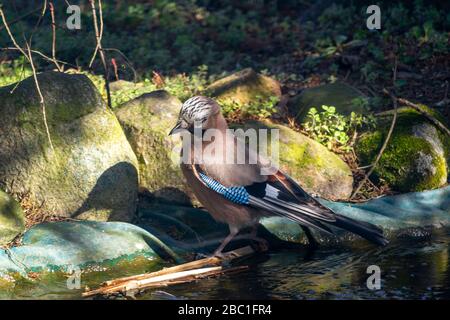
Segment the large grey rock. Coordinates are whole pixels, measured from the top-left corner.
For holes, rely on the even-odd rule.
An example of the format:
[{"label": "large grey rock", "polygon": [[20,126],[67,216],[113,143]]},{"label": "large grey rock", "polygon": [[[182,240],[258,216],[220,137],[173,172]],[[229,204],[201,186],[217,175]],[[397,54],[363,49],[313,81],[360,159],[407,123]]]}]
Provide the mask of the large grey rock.
[{"label": "large grey rock", "polygon": [[31,200],[44,211],[58,216],[100,220],[130,220],[135,212],[138,186],[137,161],[119,123],[113,113],[107,109],[99,94],[90,80],[84,75],[72,75],[54,72],[46,72],[38,75],[38,79],[45,102],[46,117],[54,149],[51,148],[45,129],[42,110],[34,82],[32,77],[24,79],[12,93],[13,85],[0,88],[0,185],[14,192],[21,193],[29,192]]},{"label": "large grey rock", "polygon": [[256,73],[251,67],[232,74],[213,83],[206,88],[205,93],[223,103],[228,103],[232,102],[241,105],[246,105],[253,102],[253,103],[260,99],[266,99],[274,96],[281,97],[281,91],[280,84],[275,80],[267,76]]},{"label": "large grey rock", "polygon": [[123,80],[118,80],[110,83],[110,88],[111,92],[114,92],[128,90],[134,90],[134,89],[142,87],[144,85],[141,83],[134,83],[129,81]]},{"label": "large grey rock", "polygon": [[157,90],[140,96],[125,103],[118,107],[115,112],[138,159],[139,165],[140,186],[152,192],[155,196],[182,203],[188,203],[195,198],[190,189],[186,184],[178,163],[179,157],[180,137],[168,136],[170,129],[175,125],[182,103],[175,97],[163,90]]},{"label": "large grey rock", "polygon": [[13,239],[18,235],[24,231],[25,227],[24,217],[24,213],[21,208],[19,204],[10,196],[6,193],[0,190],[0,245],[3,245],[9,242]]}]

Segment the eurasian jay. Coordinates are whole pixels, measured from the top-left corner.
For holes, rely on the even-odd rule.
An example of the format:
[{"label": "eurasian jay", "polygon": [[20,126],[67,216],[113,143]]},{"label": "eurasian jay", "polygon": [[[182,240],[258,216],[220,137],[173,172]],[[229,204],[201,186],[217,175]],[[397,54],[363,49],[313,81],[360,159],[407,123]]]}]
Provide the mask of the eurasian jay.
[{"label": "eurasian jay", "polygon": [[[187,148],[183,148],[181,168],[188,184],[192,189],[195,195],[215,220],[228,224],[230,232],[213,255],[219,255],[229,242],[244,228],[251,227],[252,231],[246,237],[266,246],[266,240],[256,237],[256,228],[260,218],[267,216],[278,216],[285,217],[299,223],[304,230],[310,244],[316,244],[310,229],[314,229],[329,234],[333,234],[331,226],[347,230],[379,245],[386,245],[388,242],[381,229],[370,223],[355,220],[335,213],[309,195],[288,175],[273,167],[267,171],[269,161],[247,146],[241,148],[237,147],[238,139],[229,129],[218,102],[206,97],[196,95],[183,103],[176,126],[170,131],[169,135],[183,132],[190,142],[184,143]],[[245,162],[227,161],[225,159],[236,159],[238,152],[245,152]],[[205,137],[209,129],[215,129],[214,139]],[[199,144],[194,142],[197,137]],[[221,135],[219,140],[217,133]]]}]

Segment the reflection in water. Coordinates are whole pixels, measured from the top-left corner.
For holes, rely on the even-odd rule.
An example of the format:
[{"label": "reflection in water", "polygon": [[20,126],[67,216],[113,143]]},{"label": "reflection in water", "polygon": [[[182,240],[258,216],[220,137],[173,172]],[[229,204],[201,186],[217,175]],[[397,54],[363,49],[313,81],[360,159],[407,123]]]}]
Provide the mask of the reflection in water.
[{"label": "reflection in water", "polygon": [[[251,266],[249,270],[241,273],[202,280],[195,283],[185,284],[147,292],[137,299],[324,299],[450,299],[450,281],[449,256],[450,230],[433,231],[433,236],[427,240],[409,239],[396,240],[385,248],[376,248],[370,245],[353,248],[322,248],[310,254],[292,250],[285,250],[251,257],[239,263]],[[14,298],[67,299],[80,298],[81,290],[69,291],[66,287],[66,277],[58,273],[51,273],[34,280],[22,281],[4,286],[0,280],[0,298]],[[102,281],[116,277],[144,272],[161,268],[151,264],[144,259],[114,265],[113,269],[91,270],[83,274],[82,286],[95,286]],[[368,276],[366,272],[368,265],[378,265],[381,270],[381,289],[372,291],[367,288],[366,281]]]}]

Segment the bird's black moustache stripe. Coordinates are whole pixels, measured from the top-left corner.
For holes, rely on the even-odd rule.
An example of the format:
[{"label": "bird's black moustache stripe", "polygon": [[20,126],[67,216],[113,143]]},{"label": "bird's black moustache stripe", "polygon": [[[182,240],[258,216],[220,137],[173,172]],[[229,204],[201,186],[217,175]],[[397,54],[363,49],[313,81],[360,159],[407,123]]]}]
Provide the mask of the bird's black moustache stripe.
[{"label": "bird's black moustache stripe", "polygon": [[[194,134],[194,127],[192,126],[187,129],[193,136]],[[207,129],[203,129],[202,127],[201,132],[201,136],[203,139],[205,132],[206,134]],[[197,131],[198,133],[198,128]]]}]

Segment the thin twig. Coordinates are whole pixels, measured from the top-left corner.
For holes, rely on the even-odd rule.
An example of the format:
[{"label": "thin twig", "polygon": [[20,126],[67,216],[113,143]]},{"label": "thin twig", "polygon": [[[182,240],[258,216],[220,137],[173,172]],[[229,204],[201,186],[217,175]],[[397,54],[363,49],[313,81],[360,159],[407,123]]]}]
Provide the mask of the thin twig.
[{"label": "thin twig", "polygon": [[365,175],[363,179],[350,197],[350,200],[354,198],[356,194],[358,194],[360,190],[364,184],[369,178],[375,169],[383,154],[389,142],[395,126],[397,118],[397,99],[390,93],[385,89],[384,88],[384,92],[390,96],[391,96],[393,102],[394,108],[394,113],[390,128],[388,132],[385,140],[375,160],[371,165],[370,169]]},{"label": "thin twig", "polygon": [[50,1],[49,4],[51,17],[52,23],[52,59],[54,63],[58,70],[58,71],[62,72],[62,68],[58,63],[56,59],[56,32],[55,13],[54,8],[53,1]]},{"label": "thin twig", "polygon": [[0,14],[5,28],[10,38],[17,50],[18,50],[23,54],[25,58],[29,61],[29,59],[26,53],[17,43],[13,35],[12,34],[3,11],[0,5]]},{"label": "thin twig", "polygon": [[112,280],[105,282],[100,288],[84,292],[81,296],[86,297],[102,294],[110,294],[120,292],[125,293],[131,290],[138,289],[140,290],[152,287],[158,287],[188,282],[208,276],[221,274],[227,272],[232,272],[244,270],[248,267],[242,266],[234,268],[224,269],[223,266],[232,260],[253,254],[254,250],[250,247],[244,247],[226,253],[221,257],[210,257],[162,269],[154,272],[125,277]]},{"label": "thin twig", "polygon": [[255,251],[250,247],[245,247],[224,253],[222,257],[211,256],[211,257],[204,258],[168,268],[164,268],[158,271],[149,273],[130,276],[120,278],[104,282],[104,285],[108,286],[115,285],[126,282],[132,280],[138,280],[172,273],[177,272],[189,270],[207,266],[216,266],[222,264],[227,261],[252,254]]},{"label": "thin twig", "polygon": [[446,100],[448,97],[449,83],[447,80],[445,83],[446,87],[445,89],[444,98],[443,100]]},{"label": "thin twig", "polygon": [[113,66],[114,73],[116,81],[120,80],[119,79],[118,73],[118,69],[116,61],[113,57],[111,60],[111,62]]},{"label": "thin twig", "polygon": [[26,63],[22,63],[21,71],[20,78],[19,76],[20,81],[17,81],[17,82],[14,86],[10,91],[10,94],[13,94],[14,92],[20,84],[22,79],[23,79],[25,72],[25,66],[24,64]]},{"label": "thin twig", "polygon": [[[47,0],[44,0],[44,2],[41,13],[38,20],[31,33],[30,37],[28,41],[30,48],[32,45],[32,39],[34,35],[38,29],[40,25],[47,10]],[[27,42],[27,41],[24,34],[23,35],[25,42]],[[23,34],[23,29],[22,32]]]},{"label": "thin twig", "polygon": [[[109,83],[109,69],[108,69],[104,51],[102,47],[101,42],[103,31],[103,21],[102,8],[102,4],[101,0],[98,1],[99,9],[100,31],[99,29],[97,19],[95,3],[95,0],[90,0],[92,10],[94,27],[96,38],[97,45],[96,46],[96,51],[98,50],[104,68],[104,72],[105,84],[107,96],[107,103],[110,109],[112,108],[111,97]],[[95,59],[96,52],[93,57]],[[88,66],[91,67],[91,64]]]},{"label": "thin twig", "polygon": [[28,54],[18,45],[10,29],[3,11],[0,5],[0,14],[4,25],[10,38],[14,45],[24,56],[29,62],[31,66],[36,87],[38,94],[39,94],[40,102],[42,109],[44,124],[49,142],[52,150],[54,151],[54,149],[50,134],[46,116],[45,103],[38,81],[36,72],[32,58],[31,51],[29,44],[26,42]]},{"label": "thin twig", "polygon": [[417,111],[429,120],[445,133],[449,136],[450,136],[450,130],[441,122],[432,115],[421,108],[420,105],[414,103],[406,99],[402,98],[397,99],[399,103],[404,104],[416,110]]},{"label": "thin twig", "polygon": [[54,151],[54,147],[52,142],[50,133],[47,120],[46,113],[45,101],[42,93],[40,87],[37,77],[37,75],[34,64],[32,58],[31,50],[28,44],[26,42],[27,46],[29,59],[32,70],[36,88],[39,95],[41,107],[42,108],[43,120],[48,140],[50,144],[51,149]]},{"label": "thin twig", "polygon": [[[100,30],[98,31],[96,26],[94,26],[95,28],[96,33],[96,37],[98,37],[96,46],[92,57],[89,64],[89,68],[91,68],[94,61],[99,50],[101,46],[101,42],[103,34],[103,22],[102,11],[101,0],[99,0],[99,8],[100,26]],[[92,6],[95,6],[95,0],[90,0]],[[94,11],[93,14],[95,20],[96,22],[96,14]]]},{"label": "thin twig", "polygon": [[373,164],[371,164],[369,165],[357,167],[357,169],[362,170],[363,169],[367,169],[373,166]]},{"label": "thin twig", "polygon": [[[10,26],[27,17],[39,11],[41,11],[41,8],[38,8],[24,14],[17,18],[12,20],[9,22],[9,26]],[[0,31],[6,27],[4,26],[0,26]]]},{"label": "thin twig", "polygon": [[[50,62],[54,62],[52,58],[37,50],[33,50],[32,48],[31,52],[40,56],[46,60]],[[77,66],[67,62],[57,59],[55,60],[60,64],[61,64],[73,67],[73,68],[77,68]],[[20,50],[22,48],[10,47],[6,47],[4,48],[0,48],[0,50],[7,51],[7,50],[16,51]]]},{"label": "thin twig", "polygon": [[[382,89],[384,93],[390,96],[393,102],[394,109],[394,113],[390,128],[388,132],[385,140],[383,144],[369,170],[364,176],[363,180],[360,181],[357,187],[348,200],[352,200],[359,192],[362,187],[366,182],[374,171],[384,152],[389,142],[394,129],[396,123],[398,110],[397,109],[397,98],[386,89]],[[393,73],[393,83],[394,87],[397,76],[397,71],[398,61],[396,57]]]},{"label": "thin twig", "polygon": [[137,82],[137,72],[133,66],[132,63],[122,51],[118,49],[114,48],[103,48],[104,51],[111,51],[116,52],[121,56],[123,57],[125,61],[132,71],[133,72],[133,76],[134,82]]}]

